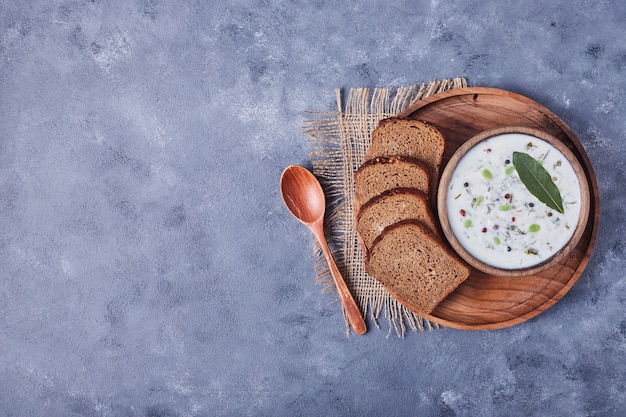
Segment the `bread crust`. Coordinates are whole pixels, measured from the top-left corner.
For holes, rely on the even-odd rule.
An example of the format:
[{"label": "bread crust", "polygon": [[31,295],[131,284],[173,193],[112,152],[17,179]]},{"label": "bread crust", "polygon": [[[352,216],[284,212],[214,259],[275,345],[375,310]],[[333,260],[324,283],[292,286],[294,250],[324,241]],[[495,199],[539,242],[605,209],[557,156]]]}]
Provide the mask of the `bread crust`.
[{"label": "bread crust", "polygon": [[381,163],[383,164],[386,163],[405,162],[420,166],[423,169],[427,172],[428,167],[423,161],[417,158],[404,155],[394,155],[390,156],[384,156],[374,157],[367,160],[357,169],[357,173],[368,166]]}]

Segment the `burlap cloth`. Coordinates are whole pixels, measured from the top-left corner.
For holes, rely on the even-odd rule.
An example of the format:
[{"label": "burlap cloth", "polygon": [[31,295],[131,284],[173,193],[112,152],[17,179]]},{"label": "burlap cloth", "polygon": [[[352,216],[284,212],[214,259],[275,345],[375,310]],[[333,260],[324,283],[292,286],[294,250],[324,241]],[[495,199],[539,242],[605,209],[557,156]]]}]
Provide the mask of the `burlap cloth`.
[{"label": "burlap cloth", "polygon": [[[407,309],[388,293],[380,283],[365,272],[364,262],[354,223],[354,173],[363,162],[365,154],[371,143],[371,133],[381,119],[395,116],[416,101],[447,90],[467,86],[466,79],[455,78],[395,89],[381,88],[372,89],[362,88],[350,89],[344,104],[341,90],[336,90],[337,111],[331,112],[311,112],[315,117],[304,122],[303,130],[308,135],[314,174],[318,177],[327,196],[326,235],[336,261],[364,316],[368,314],[376,327],[380,329],[379,320],[382,314],[387,320],[390,334],[393,328],[398,336],[403,337],[408,329],[417,330],[431,329],[439,327]],[[318,245],[314,244],[317,259],[316,264],[317,279],[326,291],[335,290],[329,270]],[[349,325],[346,319],[346,331],[349,332]]]}]

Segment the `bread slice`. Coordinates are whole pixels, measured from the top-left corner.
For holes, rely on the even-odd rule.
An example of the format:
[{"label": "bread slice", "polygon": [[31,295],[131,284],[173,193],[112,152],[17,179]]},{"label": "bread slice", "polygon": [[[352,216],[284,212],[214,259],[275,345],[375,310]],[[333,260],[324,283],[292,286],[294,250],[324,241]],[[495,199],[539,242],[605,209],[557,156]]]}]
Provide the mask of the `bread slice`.
[{"label": "bread slice", "polygon": [[372,143],[368,152],[369,156],[374,157],[401,155],[416,158],[426,163],[431,180],[431,190],[435,190],[439,177],[439,172],[445,148],[445,140],[441,132],[434,126],[423,121],[397,118],[382,119],[372,134]]},{"label": "bread slice", "polygon": [[372,157],[400,155],[407,156],[419,159],[423,161],[430,167],[438,171],[440,166],[445,146],[445,141],[443,136],[437,128],[429,123],[417,120],[393,118],[382,119],[372,134],[372,142],[369,152]]},{"label": "bread slice", "polygon": [[367,202],[372,198],[386,191],[394,188],[405,187],[416,188],[428,194],[429,190],[429,177],[427,169],[423,163],[414,158],[399,156],[373,158],[367,161],[355,172],[355,179],[356,193],[358,202]]},{"label": "bread slice", "polygon": [[412,220],[405,220],[387,227],[383,232],[374,242],[366,262],[366,271],[372,276],[381,282],[386,289],[405,306],[419,314],[430,314],[436,306],[464,281],[468,278],[470,271],[469,267],[449,250],[418,221]]},{"label": "bread slice", "polygon": [[366,248],[369,249],[374,241],[382,232],[387,227],[402,220],[413,219],[421,221],[434,236],[439,234],[430,208],[428,204],[428,199],[425,193],[415,188],[396,188],[384,192],[368,201],[361,207],[357,217],[356,228],[359,235]]}]

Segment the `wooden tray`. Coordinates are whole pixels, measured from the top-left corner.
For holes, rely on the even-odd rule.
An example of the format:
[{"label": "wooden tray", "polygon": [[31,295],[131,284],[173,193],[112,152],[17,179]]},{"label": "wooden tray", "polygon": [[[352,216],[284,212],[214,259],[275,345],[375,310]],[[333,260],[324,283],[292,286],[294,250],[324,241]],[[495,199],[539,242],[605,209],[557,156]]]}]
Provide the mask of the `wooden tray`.
[{"label": "wooden tray", "polygon": [[529,320],[552,306],[569,291],[581,275],[589,260],[596,240],[600,217],[598,187],[593,169],[581,143],[567,125],[549,110],[527,97],[501,89],[477,87],[470,87],[450,90],[417,102],[399,116],[431,122],[441,130],[447,141],[442,169],[460,145],[476,134],[489,129],[507,126],[520,126],[540,129],[557,138],[567,145],[576,156],[584,169],[591,193],[589,217],[583,236],[569,257],[550,268],[537,274],[520,278],[509,278],[491,275],[473,270],[469,278],[449,296],[429,315],[420,314],[430,320],[447,327],[470,330],[505,328]]}]

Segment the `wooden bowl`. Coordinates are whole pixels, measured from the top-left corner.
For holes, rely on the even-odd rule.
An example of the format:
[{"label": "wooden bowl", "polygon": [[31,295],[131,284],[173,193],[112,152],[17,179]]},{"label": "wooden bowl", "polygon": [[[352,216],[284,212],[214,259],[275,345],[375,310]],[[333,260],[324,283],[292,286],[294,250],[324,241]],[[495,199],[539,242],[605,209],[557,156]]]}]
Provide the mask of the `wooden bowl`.
[{"label": "wooden bowl", "polygon": [[541,130],[559,139],[572,151],[584,169],[591,196],[588,222],[580,241],[573,251],[558,264],[536,274],[513,279],[495,274],[487,274],[473,267],[469,278],[424,318],[443,326],[466,330],[489,330],[506,328],[531,320],[554,306],[573,288],[584,273],[592,256],[599,232],[600,220],[600,194],[594,169],[582,143],[568,125],[549,109],[530,98],[508,90],[485,87],[468,87],[449,90],[415,102],[399,116],[429,122],[441,130],[447,140],[442,167],[446,165],[457,149],[474,136],[487,130],[511,126],[522,126]]},{"label": "wooden bowl", "polygon": [[[473,267],[487,274],[505,277],[522,277],[536,274],[557,264],[571,253],[581,239],[588,221],[590,205],[590,192],[585,172],[575,155],[563,142],[542,130],[525,127],[502,127],[484,131],[472,137],[457,149],[450,159],[443,172],[438,189],[437,209],[443,233],[454,250],[468,263]],[[501,135],[519,133],[543,140],[558,150],[569,162],[578,180],[580,195],[580,209],[577,222],[573,233],[569,239],[549,257],[526,267],[502,267],[502,260],[499,266],[480,259],[473,255],[458,237],[450,223],[448,201],[448,194],[452,178],[457,166],[469,152],[484,141]],[[505,259],[506,255],[500,255],[500,260]],[[484,227],[483,232],[488,229]]]}]

